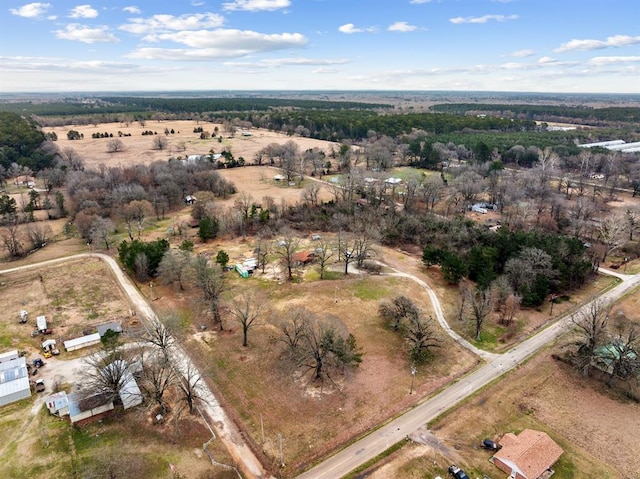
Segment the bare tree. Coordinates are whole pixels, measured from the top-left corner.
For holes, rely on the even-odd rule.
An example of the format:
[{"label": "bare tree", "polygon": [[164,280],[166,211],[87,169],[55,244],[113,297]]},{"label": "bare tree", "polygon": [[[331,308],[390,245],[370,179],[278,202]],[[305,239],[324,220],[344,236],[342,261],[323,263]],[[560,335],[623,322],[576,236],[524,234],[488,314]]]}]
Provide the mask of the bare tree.
[{"label": "bare tree", "polygon": [[598,239],[605,247],[605,251],[602,258],[603,263],[606,259],[606,257],[622,247],[626,240],[627,230],[627,223],[624,216],[620,214],[613,214],[601,218],[598,228]]},{"label": "bare tree", "polygon": [[319,267],[320,280],[324,279],[324,274],[328,265],[330,261],[335,255],[335,249],[333,245],[323,238],[320,238],[316,240],[317,247],[315,248],[315,252],[317,259],[318,269]]},{"label": "bare tree", "polygon": [[181,394],[182,399],[188,407],[190,414],[194,414],[196,405],[200,401],[204,401],[200,393],[200,383],[202,379],[197,369],[189,360],[185,360],[183,364],[179,367],[175,367],[174,371],[176,378],[176,384]]},{"label": "bare tree", "polygon": [[107,144],[107,152],[112,153],[114,153],[122,151],[125,149],[124,143],[120,140],[116,138],[112,139],[110,139]]},{"label": "bare tree", "polygon": [[611,305],[600,300],[594,300],[586,307],[571,316],[571,322],[575,325],[578,336],[574,344],[578,347],[576,361],[576,365],[582,372],[585,377],[588,376],[590,367],[596,355],[596,349],[605,342],[607,335],[607,327],[609,320],[611,309]]},{"label": "bare tree", "polygon": [[143,337],[144,341],[156,347],[167,362],[170,358],[170,351],[175,343],[174,335],[178,328],[180,319],[174,315],[170,315],[161,319],[147,322],[144,328]]},{"label": "bare tree", "polygon": [[110,247],[110,235],[114,228],[113,223],[109,218],[97,217],[93,222],[89,234],[90,238],[93,244],[98,245],[103,243],[104,247],[107,251]]},{"label": "bare tree", "polygon": [[633,241],[633,237],[634,233],[640,226],[640,211],[636,208],[633,209],[629,208],[625,211],[626,228],[629,234],[629,241]]},{"label": "bare tree", "polygon": [[43,247],[47,244],[48,238],[51,233],[51,229],[49,225],[45,224],[35,223],[30,223],[27,227],[27,234],[29,238],[34,249],[38,249]]},{"label": "bare tree", "polygon": [[83,380],[82,387],[83,395],[101,394],[110,400],[115,400],[121,392],[133,378],[130,363],[130,357],[125,352],[122,346],[118,345],[109,351],[101,350],[85,358],[84,361],[86,366],[82,371]]},{"label": "bare tree", "polygon": [[220,303],[222,298],[222,294],[227,290],[227,283],[219,264],[211,265],[206,257],[202,256],[197,256],[194,261],[194,267],[196,275],[196,279],[199,286],[203,292],[204,298],[208,303],[214,318],[214,324],[218,324],[221,331],[224,329],[223,321],[220,312]]},{"label": "bare tree", "polygon": [[[306,371],[311,371],[313,380],[319,380],[324,377],[331,378],[330,373],[332,369],[357,366],[361,361],[362,354],[357,350],[354,337],[348,333],[345,326],[337,317],[331,316],[320,317],[305,309],[301,309],[296,314],[302,317],[296,320],[301,329],[294,348],[290,339],[294,337],[292,333],[297,329],[290,325],[293,320],[282,324],[280,328],[289,328],[290,335],[286,337],[290,348],[293,353],[293,357],[299,366]],[[284,329],[282,334],[286,334]]]},{"label": "bare tree", "polygon": [[397,331],[400,327],[403,321],[410,321],[419,316],[419,308],[410,299],[400,294],[390,301],[381,303],[378,308],[378,312],[381,317],[390,324],[393,330]]},{"label": "bare tree", "polygon": [[248,334],[249,330],[260,324],[258,319],[265,305],[264,298],[259,297],[251,290],[246,290],[245,292],[235,297],[231,303],[231,312],[241,326],[243,333],[243,347],[248,347]]},{"label": "bare tree", "polygon": [[0,233],[4,246],[7,250],[11,258],[16,258],[22,256],[24,249],[20,235],[17,217],[14,215],[12,220],[7,223],[6,225],[1,228]]},{"label": "bare tree", "polygon": [[278,258],[286,270],[290,282],[293,278],[294,255],[299,247],[300,242],[299,238],[295,237],[293,231],[289,229],[284,229],[282,239],[278,241],[274,251],[275,256]]},{"label": "bare tree", "polygon": [[163,412],[167,412],[167,402],[164,397],[165,393],[175,384],[176,380],[175,370],[165,356],[157,352],[154,352],[143,359],[142,380],[142,385],[146,390],[156,404],[160,407]]},{"label": "bare tree", "polygon": [[264,275],[266,266],[269,262],[269,255],[272,249],[272,244],[269,240],[262,236],[259,236],[256,243],[255,252],[257,261],[257,265],[261,270]]},{"label": "bare tree", "polygon": [[168,141],[166,137],[161,135],[155,135],[152,141],[152,149],[157,150],[162,150],[166,149],[168,145]]},{"label": "bare tree", "polygon": [[425,318],[419,314],[415,315],[410,315],[406,327],[405,339],[410,344],[411,357],[414,362],[421,363],[428,359],[432,348],[440,346],[440,340],[437,334],[437,329],[431,316]]},{"label": "bare tree", "polygon": [[190,277],[192,272],[193,254],[189,251],[172,249],[168,249],[163,256],[158,268],[158,275],[163,283],[168,284],[177,281],[181,291],[185,289],[185,284]]},{"label": "bare tree", "polygon": [[318,197],[320,190],[320,186],[317,182],[313,181],[306,185],[303,190],[301,194],[302,199],[308,206],[314,207],[318,205]]},{"label": "bare tree", "polygon": [[475,290],[469,289],[467,294],[469,295],[468,300],[471,316],[475,323],[475,336],[477,341],[481,341],[481,333],[484,322],[492,310],[492,300],[489,291],[478,289]]}]

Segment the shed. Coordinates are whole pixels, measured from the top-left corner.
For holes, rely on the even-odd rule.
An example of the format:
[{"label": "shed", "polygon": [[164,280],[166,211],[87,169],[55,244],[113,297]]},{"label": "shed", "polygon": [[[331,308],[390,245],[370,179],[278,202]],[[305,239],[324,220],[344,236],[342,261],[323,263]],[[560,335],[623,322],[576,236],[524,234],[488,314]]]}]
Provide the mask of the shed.
[{"label": "shed", "polygon": [[184,201],[186,205],[190,205],[194,204],[197,200],[195,196],[189,195],[187,195],[184,199]]},{"label": "shed", "polygon": [[55,349],[56,345],[56,340],[54,339],[48,339],[42,342],[42,349],[45,351],[51,350]]},{"label": "shed", "polygon": [[65,391],[60,391],[45,398],[45,403],[50,413],[54,415],[63,416],[69,414],[69,407],[67,395]]},{"label": "shed", "polygon": [[396,185],[402,182],[402,180],[401,178],[393,177],[389,177],[391,178],[387,178],[384,182],[389,185]]},{"label": "shed", "polygon": [[276,181],[281,181],[286,179],[286,177],[282,175],[278,174],[277,174],[272,178]]},{"label": "shed", "polygon": [[3,359],[0,363],[0,406],[2,406],[31,396],[31,392],[27,367],[25,357],[19,357],[17,350],[2,354]]},{"label": "shed", "polygon": [[91,346],[100,343],[100,336],[97,332],[93,334],[84,336],[70,340],[64,341],[64,346],[67,351],[72,351]]},{"label": "shed", "polygon": [[41,332],[43,332],[47,330],[47,323],[45,315],[41,315],[36,317],[36,321],[37,329]]},{"label": "shed", "polygon": [[99,335],[101,338],[110,330],[114,332],[115,333],[122,333],[122,328],[120,324],[116,322],[112,322],[103,324],[97,326],[97,331]]},{"label": "shed", "polygon": [[492,458],[492,462],[512,479],[537,479],[554,465],[563,453],[562,448],[553,441],[546,433],[529,429],[525,429],[518,435],[507,433],[498,441],[501,448]]}]

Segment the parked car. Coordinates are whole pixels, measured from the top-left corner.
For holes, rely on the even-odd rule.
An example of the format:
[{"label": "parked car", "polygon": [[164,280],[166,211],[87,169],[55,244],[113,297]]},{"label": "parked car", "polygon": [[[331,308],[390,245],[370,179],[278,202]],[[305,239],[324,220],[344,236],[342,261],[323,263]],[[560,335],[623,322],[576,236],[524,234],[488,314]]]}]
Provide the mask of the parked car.
[{"label": "parked car", "polygon": [[496,442],[490,439],[486,438],[482,441],[481,447],[488,450],[495,451],[499,451],[500,447]]},{"label": "parked car", "polygon": [[45,391],[45,384],[44,379],[37,379],[35,383],[35,391],[37,392],[41,392]]},{"label": "parked car", "polygon": [[450,467],[449,465],[448,472],[456,479],[469,479],[469,476],[461,469],[455,465],[451,465]]},{"label": "parked car", "polygon": [[32,363],[35,368],[43,367],[45,363],[44,362],[41,358],[35,358]]}]

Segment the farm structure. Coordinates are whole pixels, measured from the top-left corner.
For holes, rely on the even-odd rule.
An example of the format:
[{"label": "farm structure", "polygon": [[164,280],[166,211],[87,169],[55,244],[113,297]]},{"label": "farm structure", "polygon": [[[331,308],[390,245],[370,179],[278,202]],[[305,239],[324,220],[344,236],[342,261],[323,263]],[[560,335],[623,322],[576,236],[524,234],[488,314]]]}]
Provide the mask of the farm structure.
[{"label": "farm structure", "polygon": [[95,333],[93,334],[84,336],[70,340],[64,341],[64,345],[65,349],[69,352],[73,351],[94,345],[100,343],[100,333]]},{"label": "farm structure", "polygon": [[551,439],[546,433],[529,429],[525,429],[518,435],[507,433],[500,439],[499,444],[501,448],[491,459],[495,466],[509,475],[508,477],[514,479],[538,479],[546,472],[551,470],[552,466],[557,462],[563,452],[562,448]]},{"label": "farm structure", "polygon": [[1,406],[30,397],[31,393],[29,378],[25,357],[19,356],[18,351],[14,350],[0,355],[0,406]]}]

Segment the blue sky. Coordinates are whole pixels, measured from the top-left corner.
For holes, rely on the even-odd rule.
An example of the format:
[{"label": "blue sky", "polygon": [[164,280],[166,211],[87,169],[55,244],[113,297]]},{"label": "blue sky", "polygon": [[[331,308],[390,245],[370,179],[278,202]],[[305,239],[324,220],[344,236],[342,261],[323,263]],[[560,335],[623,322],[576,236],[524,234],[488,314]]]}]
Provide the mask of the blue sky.
[{"label": "blue sky", "polygon": [[2,0],[0,7],[0,92],[223,90],[364,90],[448,90],[640,93],[640,6],[637,0],[184,0],[162,1],[136,0],[90,1],[49,0],[35,3],[12,0]]}]

